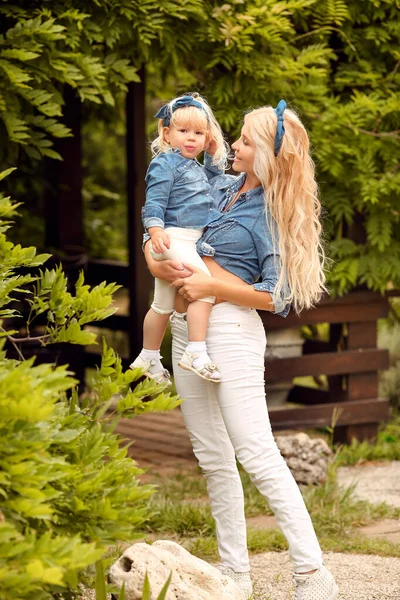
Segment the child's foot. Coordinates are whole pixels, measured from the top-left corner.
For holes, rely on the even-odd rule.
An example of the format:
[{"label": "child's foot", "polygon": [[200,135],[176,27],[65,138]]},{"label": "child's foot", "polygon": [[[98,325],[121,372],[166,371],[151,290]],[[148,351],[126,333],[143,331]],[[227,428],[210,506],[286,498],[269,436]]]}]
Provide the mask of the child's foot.
[{"label": "child's foot", "polygon": [[178,364],[180,367],[186,370],[192,371],[205,380],[217,383],[221,382],[221,375],[217,365],[211,361],[206,351],[207,350],[190,352],[190,342]]},{"label": "child's foot", "polygon": [[172,384],[169,371],[164,368],[160,360],[159,352],[157,358],[155,355],[153,358],[143,357],[142,352],[131,364],[129,368],[133,369],[138,368],[145,370],[144,375],[151,379],[155,379],[159,383],[167,383],[167,387],[170,387]]}]

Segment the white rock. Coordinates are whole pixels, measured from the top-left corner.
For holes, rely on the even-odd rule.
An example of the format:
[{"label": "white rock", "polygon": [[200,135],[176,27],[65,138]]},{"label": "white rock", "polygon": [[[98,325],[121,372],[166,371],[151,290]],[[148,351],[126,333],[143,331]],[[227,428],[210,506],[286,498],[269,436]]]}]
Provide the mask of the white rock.
[{"label": "white rock", "polygon": [[276,441],[279,448],[295,479],[298,483],[309,484],[319,484],[326,480],[329,465],[333,458],[333,453],[326,442],[320,438],[310,438],[306,433],[300,433],[292,435],[277,436]]},{"label": "white rock", "polygon": [[126,600],[141,600],[144,578],[147,570],[152,592],[152,599],[156,599],[172,570],[172,580],[165,600],[243,600],[243,595],[233,580],[221,574],[217,569],[206,562],[192,555],[177,543],[165,540],[158,540],[151,545],[144,543],[137,543],[129,547],[123,554],[111,567],[109,574],[110,582],[120,587],[125,583],[125,590]]}]

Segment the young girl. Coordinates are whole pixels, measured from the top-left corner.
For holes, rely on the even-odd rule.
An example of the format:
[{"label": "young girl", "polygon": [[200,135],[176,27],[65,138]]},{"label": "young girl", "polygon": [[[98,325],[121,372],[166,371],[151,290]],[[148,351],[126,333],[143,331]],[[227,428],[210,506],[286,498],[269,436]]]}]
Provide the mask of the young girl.
[{"label": "young girl", "polygon": [[[208,104],[198,95],[187,95],[175,99],[161,108],[155,116],[159,118],[158,135],[151,146],[154,157],[149,166],[146,177],[147,188],[145,205],[142,210],[142,218],[144,226],[151,239],[151,254],[156,261],[171,259],[188,261],[210,276],[209,271],[196,251],[196,244],[208,223],[215,217],[207,172],[215,175],[223,172],[226,156],[225,144],[221,130]],[[160,348],[170,314],[174,311],[175,291],[167,282],[156,278],[154,300],[144,320],[143,350],[129,367],[144,369],[146,376],[171,385],[169,372],[161,364]],[[187,315],[188,333],[188,344],[179,362],[179,366],[194,373],[204,379],[216,383],[221,379],[219,369],[211,360],[207,352],[206,339],[208,320],[215,298],[208,296],[190,304]],[[195,158],[210,146],[214,149],[213,167],[204,169]]]},{"label": "young girl", "polygon": [[[294,570],[295,600],[337,600],[338,588],[332,575],[324,565],[321,550],[300,491],[276,445],[269,420],[264,378],[266,336],[261,320],[255,309],[268,310],[286,317],[291,304],[297,312],[316,304],[324,290],[324,255],[321,245],[320,205],[306,130],[296,114],[282,101],[274,108],[267,106],[249,112],[245,118],[240,137],[232,146],[235,156],[232,167],[238,176],[224,174],[210,179],[213,198],[220,215],[206,229],[197,247],[212,275],[208,277],[185,261],[186,272],[179,270],[180,264],[174,261],[154,262],[145,246],[146,259],[153,274],[172,282],[180,289],[172,322],[172,355],[177,392],[185,399],[181,408],[196,457],[205,476],[216,528],[222,571],[237,582],[248,599],[253,595],[247,546],[243,491],[236,460],[240,462],[275,514],[277,522],[287,539]],[[176,367],[187,341],[184,298],[191,302],[209,295],[217,297],[209,320],[207,343],[213,357],[220,364],[222,383],[214,386]]]}]

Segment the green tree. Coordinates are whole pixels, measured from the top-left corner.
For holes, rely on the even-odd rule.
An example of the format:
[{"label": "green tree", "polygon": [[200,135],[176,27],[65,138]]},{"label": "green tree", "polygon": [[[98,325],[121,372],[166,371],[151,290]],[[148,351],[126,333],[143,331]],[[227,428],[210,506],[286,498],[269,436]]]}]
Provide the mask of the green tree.
[{"label": "green tree", "polygon": [[[149,106],[154,98],[164,100],[180,92],[196,89],[208,96],[223,127],[230,137],[236,136],[244,110],[268,103],[275,104],[282,96],[299,112],[310,132],[326,216],[328,250],[334,261],[329,275],[332,292],[342,294],[360,285],[377,291],[400,284],[399,195],[399,49],[400,24],[398,0],[248,0],[195,0],[158,2],[154,0],[121,0],[54,2],[42,0],[29,10],[16,0],[0,7],[0,15],[4,16],[3,36],[0,40],[0,70],[6,103],[0,104],[0,116],[9,140],[3,147],[5,154],[22,147],[33,156],[52,155],[51,139],[56,135],[67,135],[61,119],[63,85],[68,84],[75,88],[88,107],[98,106],[98,115],[117,115],[114,106],[119,94],[124,94],[127,82],[137,79],[137,69],[145,62],[148,75]],[[91,164],[87,200],[108,210],[96,185],[95,167]],[[354,222],[362,224],[366,234],[354,235]],[[52,107],[48,116],[41,109],[50,103]]]},{"label": "green tree", "polygon": [[[142,373],[139,369],[123,372],[120,359],[104,342],[101,366],[94,377],[90,392],[79,397],[74,376],[66,367],[47,364],[36,365],[34,357],[24,360],[24,343],[36,318],[40,315],[44,321],[39,339],[43,345],[57,341],[83,345],[94,342],[94,335],[83,328],[88,322],[99,321],[115,311],[110,304],[116,285],[103,283],[91,289],[80,276],[73,294],[67,291],[65,276],[60,268],[39,270],[49,255],[37,255],[34,247],[25,248],[10,242],[5,235],[18,206],[0,193],[0,320],[0,371],[0,600],[15,598],[46,600],[68,592],[69,599],[77,596],[83,569],[104,557],[110,544],[123,540],[132,541],[149,512],[147,501],[152,492],[152,486],[138,484],[138,475],[142,472],[128,454],[119,435],[113,433],[119,416],[131,417],[147,412],[170,410],[180,403],[179,399],[165,392],[165,387],[148,380],[138,383]],[[19,360],[10,358],[6,350],[11,346],[18,346]],[[24,323],[22,315],[25,302],[30,308],[28,320]],[[10,328],[11,321],[22,325]],[[0,179],[9,173],[2,172]]]}]

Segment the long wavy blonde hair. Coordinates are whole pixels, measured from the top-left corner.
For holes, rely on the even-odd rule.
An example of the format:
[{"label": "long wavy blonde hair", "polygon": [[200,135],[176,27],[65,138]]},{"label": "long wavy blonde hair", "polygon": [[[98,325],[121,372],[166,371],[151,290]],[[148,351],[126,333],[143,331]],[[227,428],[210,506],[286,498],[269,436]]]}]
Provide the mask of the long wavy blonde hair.
[{"label": "long wavy blonde hair", "polygon": [[[222,131],[215,117],[211,108],[203,97],[196,93],[189,94],[194,97],[196,101],[202,104],[204,111],[194,106],[186,106],[179,108],[173,112],[168,126],[181,127],[190,124],[196,128],[207,133],[208,138],[215,142],[217,149],[213,157],[212,163],[225,169],[228,151],[228,146],[224,139]],[[154,156],[171,149],[165,138],[164,119],[159,119],[158,126],[158,135],[151,144],[151,151]],[[172,105],[181,97],[176,97],[168,103],[172,110]]]},{"label": "long wavy blonde hair", "polygon": [[309,153],[309,139],[304,126],[294,111],[287,108],[284,113],[284,122],[285,132],[278,155],[274,156],[274,143],[277,125],[277,116],[271,105],[254,110],[245,116],[245,123],[248,127],[250,137],[255,146],[254,172],[264,188],[267,221],[271,231],[275,231],[268,215],[276,222],[281,263],[280,276],[274,292],[277,296],[282,292],[298,314],[302,309],[311,307],[320,300],[322,293],[326,291],[324,270],[325,256],[321,238],[322,230],[320,220],[321,208],[313,161]]}]

